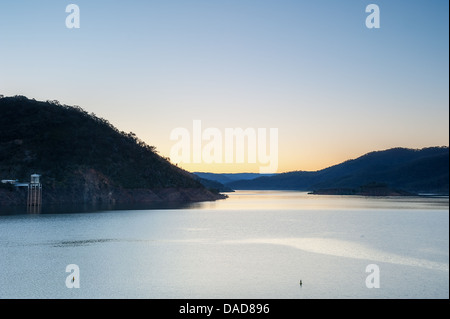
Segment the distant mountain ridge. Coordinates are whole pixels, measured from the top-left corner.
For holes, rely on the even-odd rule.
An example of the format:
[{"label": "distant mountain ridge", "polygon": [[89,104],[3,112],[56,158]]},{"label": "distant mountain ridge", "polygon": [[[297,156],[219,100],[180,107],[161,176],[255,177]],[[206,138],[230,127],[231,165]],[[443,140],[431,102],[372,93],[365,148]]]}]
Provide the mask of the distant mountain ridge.
[{"label": "distant mountain ridge", "polygon": [[[186,201],[199,201],[220,199],[226,196],[208,190],[188,172],[170,163],[169,160],[157,154],[155,147],[147,145],[132,133],[121,132],[106,120],[89,113],[77,106],[62,105],[57,101],[38,101],[21,96],[0,98],[0,179],[16,179],[27,182],[34,172],[42,175],[43,203],[144,203]],[[0,205],[22,204],[25,200],[22,193],[0,184]]]},{"label": "distant mountain ridge", "polygon": [[219,173],[199,172],[195,172],[192,174],[194,174],[201,178],[216,181],[224,185],[235,181],[244,180],[249,180],[254,179],[259,177],[272,176],[277,175],[275,174],[270,174],[248,173]]},{"label": "distant mountain ridge", "polygon": [[416,194],[425,193],[448,195],[449,191],[449,150],[447,146],[423,148],[419,150],[403,148],[396,148],[368,153],[360,157],[317,171],[297,171],[279,174],[269,177],[261,177],[250,180],[235,181],[224,184],[234,189],[246,189],[297,190],[315,191],[319,193],[324,190],[354,190],[374,183],[383,184],[387,189]]}]

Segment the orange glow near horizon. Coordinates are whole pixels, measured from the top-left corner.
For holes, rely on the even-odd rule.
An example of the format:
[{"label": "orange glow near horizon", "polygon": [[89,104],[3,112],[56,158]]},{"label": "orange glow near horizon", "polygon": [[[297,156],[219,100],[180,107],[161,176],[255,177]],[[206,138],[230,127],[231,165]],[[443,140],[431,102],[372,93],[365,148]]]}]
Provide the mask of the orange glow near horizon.
[{"label": "orange glow near horizon", "polygon": [[[302,158],[300,154],[296,154],[297,156],[291,156],[291,161],[281,158],[280,157],[277,173],[282,173],[296,171],[318,171],[341,163],[347,160],[355,159],[368,153],[374,151],[382,151],[394,147],[389,147],[364,151],[359,153],[356,151],[347,155],[344,152],[333,154],[335,156],[326,156],[324,154],[309,158]],[[246,163],[242,164],[219,164],[215,163],[211,164],[203,163],[198,164],[188,163],[180,163],[178,166],[190,172],[228,173],[259,173],[259,164],[250,164]],[[406,146],[406,148],[419,149],[426,147],[443,146],[449,146],[448,145],[434,145],[419,147],[410,147]]]}]

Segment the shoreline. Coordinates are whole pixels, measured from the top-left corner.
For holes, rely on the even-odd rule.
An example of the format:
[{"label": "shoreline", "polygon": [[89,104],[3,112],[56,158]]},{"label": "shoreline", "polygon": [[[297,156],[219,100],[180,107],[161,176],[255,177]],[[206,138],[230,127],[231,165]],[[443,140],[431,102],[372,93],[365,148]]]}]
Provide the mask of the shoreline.
[{"label": "shoreline", "polygon": [[[124,189],[120,188],[103,191],[95,191],[83,189],[75,192],[73,189],[57,190],[52,189],[46,190],[44,186],[42,205],[74,205],[103,206],[126,205],[146,205],[150,206],[154,205],[158,206],[165,205],[177,205],[187,203],[191,203],[220,200],[228,198],[227,194],[216,193],[204,188],[172,188],[150,189]],[[0,209],[11,207],[27,207],[27,191],[24,189],[0,189]]]}]

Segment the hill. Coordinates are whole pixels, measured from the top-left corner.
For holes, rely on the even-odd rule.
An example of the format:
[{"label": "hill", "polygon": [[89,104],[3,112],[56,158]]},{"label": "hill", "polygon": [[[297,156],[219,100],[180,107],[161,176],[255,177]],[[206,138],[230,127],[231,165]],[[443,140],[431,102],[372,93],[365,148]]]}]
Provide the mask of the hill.
[{"label": "hill", "polygon": [[[120,131],[106,120],[89,113],[77,106],[62,105],[57,101],[38,101],[21,96],[0,98],[0,179],[17,179],[29,182],[30,174],[37,173],[42,175],[43,190],[43,203],[127,203],[169,201],[200,201],[221,199],[223,195],[209,191],[189,173],[173,165],[166,159],[157,154],[155,148],[138,139],[135,134]],[[18,193],[1,186],[0,191],[0,205],[23,203],[23,198]]]},{"label": "hill", "polygon": [[225,185],[235,189],[249,189],[300,190],[315,191],[315,193],[350,193],[359,194],[363,188],[365,193],[371,194],[372,185],[383,185],[384,192],[378,187],[375,193],[380,195],[385,194],[412,194],[427,193],[449,195],[449,147],[431,147],[418,150],[402,148],[395,148],[382,151],[372,152],[362,156],[322,170],[312,172],[300,171],[284,173],[269,177],[260,177],[255,179],[230,182]]},{"label": "hill", "polygon": [[248,173],[220,173],[198,172],[194,172],[195,175],[201,178],[218,182],[225,185],[226,184],[234,181],[243,180],[249,180],[265,176],[272,176],[277,174],[270,174]]},{"label": "hill", "polygon": [[214,192],[222,192],[220,193],[227,192],[234,192],[234,190],[215,180],[205,179],[207,178],[202,178],[194,174],[191,175],[197,180],[206,188]]}]

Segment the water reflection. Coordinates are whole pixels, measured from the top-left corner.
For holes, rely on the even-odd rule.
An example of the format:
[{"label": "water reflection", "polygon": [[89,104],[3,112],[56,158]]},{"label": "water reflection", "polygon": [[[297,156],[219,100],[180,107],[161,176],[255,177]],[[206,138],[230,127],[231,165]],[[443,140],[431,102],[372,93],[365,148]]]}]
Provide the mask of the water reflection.
[{"label": "water reflection", "polygon": [[[260,192],[242,191],[231,194],[227,200],[191,204],[84,206],[43,207],[43,214],[36,216],[26,215],[26,207],[21,207],[20,216],[0,216],[0,298],[75,298],[115,298],[261,298],[435,298],[448,298],[448,198],[375,198],[310,195],[300,192]],[[66,267],[70,262],[81,266],[84,288],[73,291],[64,285]],[[366,266],[374,262],[382,268],[382,289],[367,289],[364,283]],[[64,212],[85,212],[98,210],[102,212],[89,214],[60,214]],[[411,278],[423,278],[420,290]],[[356,207],[377,207],[381,209],[358,209]],[[300,278],[303,282],[302,292],[298,291]]]},{"label": "water reflection", "polygon": [[178,202],[167,203],[165,202],[160,202],[158,203],[145,203],[123,204],[67,204],[53,205],[31,206],[18,206],[4,207],[0,206],[0,215],[12,215],[35,214],[60,214],[83,213],[87,213],[103,211],[134,210],[154,210],[199,208],[202,203]]},{"label": "water reflection", "polygon": [[325,209],[340,210],[363,209],[444,209],[449,207],[449,197],[417,196],[408,196],[372,197],[349,195],[313,195],[306,192],[298,191],[245,191],[241,190],[230,194],[228,199],[209,203],[207,208],[226,209],[239,210],[243,209],[264,210],[296,210],[300,209],[305,210]]},{"label": "water reflection", "polygon": [[449,267],[448,263],[435,262],[429,260],[410,257],[387,252],[372,248],[362,244],[339,239],[323,238],[253,238],[255,239],[235,240],[225,241],[226,244],[265,244],[286,246],[309,252],[333,256],[342,257],[372,261],[389,263],[401,265],[421,267],[434,270],[449,271]]},{"label": "water reflection", "polygon": [[133,210],[193,209],[246,210],[321,210],[325,209],[340,210],[365,209],[449,209],[449,197],[422,196],[370,197],[347,195],[313,195],[306,192],[298,191],[251,191],[239,190],[233,193],[227,193],[228,199],[206,202],[169,202],[130,204],[96,204],[45,205],[28,208],[24,206],[14,207],[0,207],[0,215],[45,214],[88,213],[102,211]]},{"label": "water reflection", "polygon": [[27,213],[30,214],[40,214],[42,210],[42,207],[39,203],[39,205],[27,205]]}]

